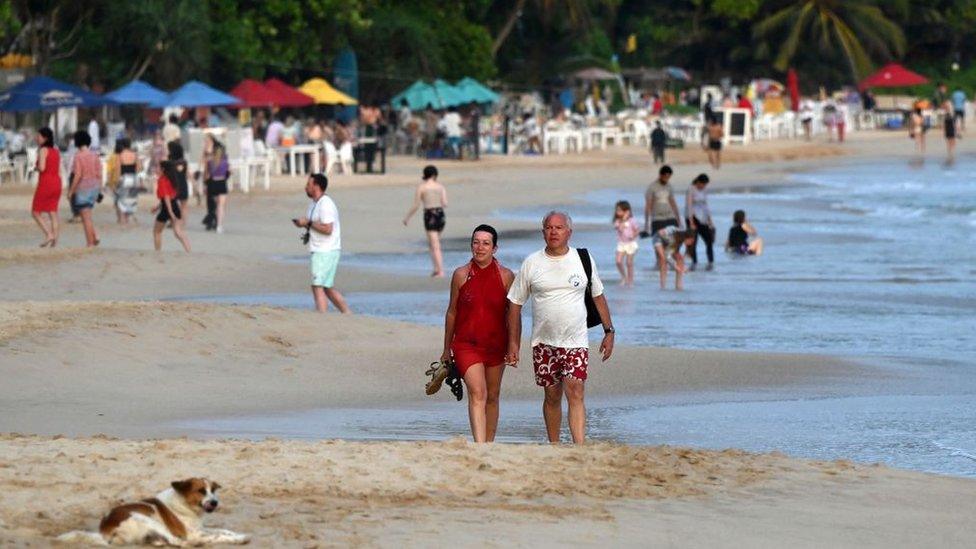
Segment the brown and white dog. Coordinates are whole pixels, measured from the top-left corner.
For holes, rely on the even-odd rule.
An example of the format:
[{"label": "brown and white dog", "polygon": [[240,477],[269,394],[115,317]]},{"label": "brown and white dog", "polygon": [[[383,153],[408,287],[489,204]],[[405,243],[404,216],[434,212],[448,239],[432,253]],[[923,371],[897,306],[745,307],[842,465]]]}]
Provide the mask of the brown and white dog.
[{"label": "brown and white dog", "polygon": [[150,544],[160,546],[175,546],[200,545],[212,543],[245,544],[250,541],[249,536],[222,529],[203,529],[202,516],[215,510],[219,503],[215,493],[220,485],[205,478],[190,478],[170,483],[171,487],[159,493],[155,497],[135,503],[125,503],[114,508],[100,521],[99,532],[74,531],[61,535],[58,540],[64,542],[85,542],[99,545],[120,544]]}]

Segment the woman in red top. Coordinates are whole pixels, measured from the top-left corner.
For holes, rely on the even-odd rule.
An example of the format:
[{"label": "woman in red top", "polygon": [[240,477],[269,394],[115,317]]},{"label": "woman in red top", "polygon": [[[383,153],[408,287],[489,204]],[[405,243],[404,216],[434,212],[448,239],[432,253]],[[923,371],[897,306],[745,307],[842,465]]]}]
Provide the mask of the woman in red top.
[{"label": "woman in red top", "polygon": [[[53,133],[50,128],[44,127],[39,130],[35,140],[39,147],[36,168],[40,174],[33,198],[32,205],[32,213],[33,217],[44,233],[46,238],[40,247],[55,246],[59,235],[59,224],[58,209],[62,188],[62,181],[60,175],[60,152],[54,145]],[[41,214],[47,214],[47,222]]]},{"label": "woman in red top", "polygon": [[494,257],[497,246],[497,233],[493,227],[480,224],[473,232],[471,240],[472,261],[454,271],[451,284],[450,303],[446,313],[443,361],[450,359],[452,354],[455,364],[467,387],[469,419],[475,442],[490,442],[494,440],[498,421],[500,387],[505,366],[504,357],[507,347],[507,329],[506,316],[508,304],[507,293],[514,279],[512,271],[500,265]]},{"label": "woman in red top", "polygon": [[178,194],[173,182],[178,176],[178,162],[173,160],[167,160],[160,163],[161,171],[157,183],[157,196],[160,200],[159,205],[151,211],[159,212],[155,220],[153,234],[155,251],[160,251],[162,246],[162,234],[167,222],[171,222],[174,234],[183,246],[186,252],[191,251],[189,242],[184,232],[182,213],[177,198]]}]

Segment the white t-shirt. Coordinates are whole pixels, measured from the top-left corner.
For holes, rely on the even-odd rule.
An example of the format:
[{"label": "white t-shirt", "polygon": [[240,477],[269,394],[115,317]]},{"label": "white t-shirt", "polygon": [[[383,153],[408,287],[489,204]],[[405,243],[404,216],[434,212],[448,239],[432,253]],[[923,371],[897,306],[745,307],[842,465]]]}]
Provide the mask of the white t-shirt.
[{"label": "white t-shirt", "polygon": [[333,223],[333,230],[331,235],[327,235],[313,229],[310,232],[310,237],[308,245],[310,252],[323,252],[341,249],[341,236],[338,212],[335,203],[330,197],[323,195],[317,202],[312,204],[308,210],[307,216],[311,221],[319,223]]},{"label": "white t-shirt", "polygon": [[[576,249],[570,247],[568,253],[559,257],[551,257],[542,250],[529,255],[522,264],[508,293],[508,300],[518,305],[524,305],[531,296],[533,313],[532,346],[540,343],[562,348],[588,348],[585,300],[587,281],[582,262]],[[603,295],[604,287],[599,277],[595,262],[592,264],[592,296]]]},{"label": "white t-shirt", "polygon": [[92,119],[89,123],[88,128],[88,132],[90,136],[91,140],[90,149],[96,152],[99,152],[100,145],[99,126],[96,120]]},{"label": "white t-shirt", "polygon": [[442,119],[445,133],[449,137],[461,137],[461,116],[456,112],[447,112]]}]

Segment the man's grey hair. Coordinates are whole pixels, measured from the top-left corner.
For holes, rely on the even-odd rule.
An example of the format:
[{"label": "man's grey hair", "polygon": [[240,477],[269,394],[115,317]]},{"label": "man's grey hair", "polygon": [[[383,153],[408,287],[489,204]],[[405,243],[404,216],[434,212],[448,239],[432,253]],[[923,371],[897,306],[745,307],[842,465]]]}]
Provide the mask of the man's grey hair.
[{"label": "man's grey hair", "polygon": [[567,212],[563,211],[556,210],[552,210],[546,213],[542,221],[543,229],[546,225],[552,216],[559,216],[563,217],[569,229],[572,230],[573,226],[573,222],[571,216]]}]

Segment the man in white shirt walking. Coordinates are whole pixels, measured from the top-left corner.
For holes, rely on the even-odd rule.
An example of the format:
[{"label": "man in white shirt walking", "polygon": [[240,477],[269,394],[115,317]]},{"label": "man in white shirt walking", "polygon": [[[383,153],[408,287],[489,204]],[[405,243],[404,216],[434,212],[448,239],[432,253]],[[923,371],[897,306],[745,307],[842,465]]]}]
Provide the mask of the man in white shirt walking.
[{"label": "man in white shirt walking", "polygon": [[101,154],[100,147],[100,127],[97,118],[93,117],[88,124],[88,132],[91,138],[91,144],[89,149],[97,154]]},{"label": "man in white shirt walking", "polygon": [[311,286],[317,312],[326,312],[328,306],[327,299],[342,313],[349,313],[350,309],[341,293],[334,286],[334,280],[341,252],[341,233],[337,207],[330,197],[325,194],[328,184],[328,178],[322,174],[313,174],[308,177],[305,192],[312,202],[305,217],[293,219],[293,223],[298,227],[307,229],[301,239],[309,247],[312,279]]},{"label": "man in white shirt walking", "polygon": [[[508,314],[509,342],[505,362],[514,365],[518,363],[521,337],[521,308],[532,297],[533,325],[531,340],[535,381],[545,392],[543,411],[549,443],[558,443],[562,420],[561,402],[564,393],[568,402],[570,430],[574,444],[584,443],[586,422],[584,392],[589,356],[585,296],[588,289],[587,276],[580,253],[569,245],[573,221],[567,213],[552,211],[543,218],[543,232],[546,248],[528,256],[517,274],[508,294],[509,304]],[[590,290],[604,330],[600,351],[603,362],[610,358],[614,343],[614,329],[596,265],[591,262]]]}]

